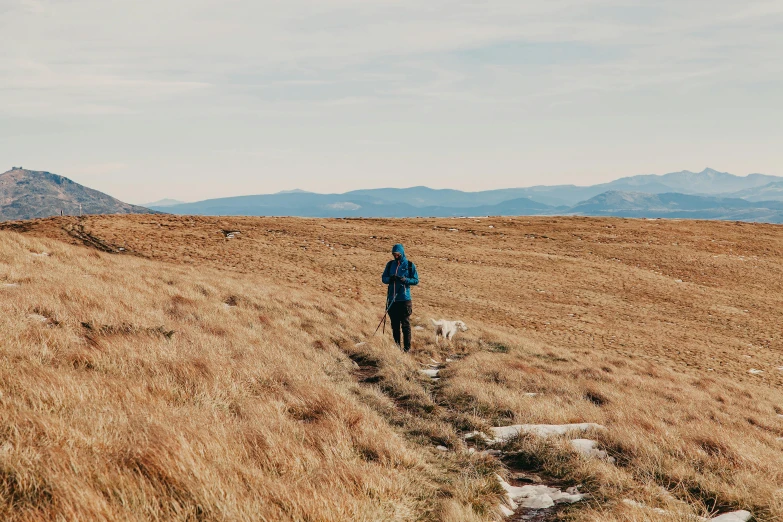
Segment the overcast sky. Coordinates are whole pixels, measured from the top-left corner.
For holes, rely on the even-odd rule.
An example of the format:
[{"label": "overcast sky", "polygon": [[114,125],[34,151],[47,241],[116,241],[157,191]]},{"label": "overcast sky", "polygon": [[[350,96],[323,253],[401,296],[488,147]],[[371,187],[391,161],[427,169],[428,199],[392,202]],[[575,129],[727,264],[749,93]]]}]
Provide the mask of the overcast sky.
[{"label": "overcast sky", "polygon": [[142,203],[166,197],[191,200],[301,188],[321,192],[340,192],[356,188],[424,185],[468,190],[561,183],[591,184],[627,175],[713,168],[742,175],[754,172],[783,175],[783,0],[623,0],[218,0],[0,0],[0,172],[15,166],[52,171],[130,202]]}]

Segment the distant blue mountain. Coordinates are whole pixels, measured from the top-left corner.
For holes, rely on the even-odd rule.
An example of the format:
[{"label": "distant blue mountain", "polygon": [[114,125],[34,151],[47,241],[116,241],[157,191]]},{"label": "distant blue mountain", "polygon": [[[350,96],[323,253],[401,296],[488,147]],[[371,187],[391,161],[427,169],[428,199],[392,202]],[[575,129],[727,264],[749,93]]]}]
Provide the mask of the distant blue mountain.
[{"label": "distant blue mountain", "polygon": [[632,192],[608,191],[568,209],[568,213],[591,216],[648,217],[737,220],[783,223],[783,202],[777,201],[752,202],[743,199],[706,196],[699,196],[676,193],[653,194]]},{"label": "distant blue mountain", "polygon": [[783,201],[783,181],[777,181],[762,186],[740,190],[727,196],[741,198],[750,201],[768,201],[772,200],[777,201]]},{"label": "distant blue mountain", "polygon": [[147,208],[156,207],[158,208],[169,207],[175,205],[184,204],[185,202],[177,200],[171,199],[165,198],[167,199],[163,199],[150,203],[141,205]]},{"label": "distant blue mountain", "polygon": [[519,198],[501,202],[495,205],[477,205],[460,207],[435,205],[423,206],[415,206],[404,202],[387,200],[376,197],[351,194],[322,194],[298,192],[282,194],[230,197],[167,207],[163,210],[169,213],[193,215],[246,215],[321,217],[411,217],[424,216],[439,217],[501,213],[508,214],[543,213],[555,211],[553,207],[525,198]]},{"label": "distant blue mountain", "polygon": [[644,175],[621,178],[612,182],[589,186],[566,185],[503,189],[473,192],[423,187],[367,189],[351,191],[343,194],[321,194],[297,190],[265,195],[240,196],[207,200],[199,202],[152,208],[173,214],[218,215],[248,215],[323,217],[436,217],[492,215],[548,215],[561,214],[657,216],[676,212],[707,219],[731,219],[740,214],[749,220],[777,221],[781,210],[774,201],[759,201],[783,199],[783,178],[759,174],[742,177],[709,169],[697,173],[686,171],[661,175]]}]

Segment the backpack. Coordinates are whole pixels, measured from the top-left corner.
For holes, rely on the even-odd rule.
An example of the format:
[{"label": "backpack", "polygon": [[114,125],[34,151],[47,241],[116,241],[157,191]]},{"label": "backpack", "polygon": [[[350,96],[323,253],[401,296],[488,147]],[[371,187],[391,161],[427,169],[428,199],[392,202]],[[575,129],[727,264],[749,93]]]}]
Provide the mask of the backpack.
[{"label": "backpack", "polygon": [[408,274],[407,278],[410,279],[413,277],[413,273],[412,271],[414,267],[414,266],[413,262],[409,259],[408,260]]}]

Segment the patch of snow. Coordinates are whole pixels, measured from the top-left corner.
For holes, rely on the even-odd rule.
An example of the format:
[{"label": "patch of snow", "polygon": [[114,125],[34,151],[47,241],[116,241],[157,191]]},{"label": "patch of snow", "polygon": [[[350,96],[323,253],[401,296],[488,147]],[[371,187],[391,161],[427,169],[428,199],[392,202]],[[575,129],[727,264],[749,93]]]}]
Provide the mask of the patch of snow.
[{"label": "patch of snow", "polygon": [[574,449],[581,454],[589,458],[595,458],[606,461],[613,464],[616,460],[605,451],[597,448],[597,442],[589,439],[575,439],[570,441],[571,444]]},{"label": "patch of snow", "polygon": [[757,375],[763,373],[763,371],[762,370],[754,369],[750,369],[749,372],[750,373],[754,375]]},{"label": "patch of snow", "polygon": [[538,393],[532,392],[529,392],[525,393],[525,396],[530,397],[534,397],[538,395]]},{"label": "patch of snow", "polygon": [[418,325],[414,327],[414,330],[418,330],[420,331],[425,329],[424,327],[420,326],[418,326]]},{"label": "patch of snow", "polygon": [[502,512],[504,516],[508,517],[513,516],[515,512],[504,504],[500,505],[501,512]]},{"label": "patch of snow", "polygon": [[32,256],[39,257],[48,257],[50,254],[46,252],[42,252],[40,253],[31,253]]},{"label": "patch of snow", "polygon": [[355,344],[355,347],[359,347],[363,346],[367,344],[366,342],[360,342]]},{"label": "patch of snow", "polygon": [[[710,519],[695,515],[686,514],[685,516],[689,519],[705,522],[746,522],[753,516],[750,512],[742,510],[720,515]],[[627,505],[643,509],[647,509],[660,514],[674,517],[682,514],[674,511],[669,511],[659,508],[651,508],[643,503],[628,499],[623,499],[623,503]],[[681,505],[687,506],[687,504],[672,497],[671,499]]]},{"label": "patch of snow", "polygon": [[746,522],[752,518],[752,514],[750,512],[743,510],[727,513],[726,513],[711,519],[710,520],[714,522]]},{"label": "patch of snow", "polygon": [[683,283],[683,280],[679,279],[676,279],[675,282],[678,283]]},{"label": "patch of snow", "polygon": [[488,228],[493,229],[495,228],[493,225],[489,225]]},{"label": "patch of snow", "polygon": [[449,451],[447,447],[440,445],[439,445],[435,447],[437,450],[443,452],[447,452]]},{"label": "patch of snow", "polygon": [[485,440],[488,444],[502,443],[523,434],[529,434],[541,437],[546,438],[558,435],[564,435],[572,431],[587,431],[591,429],[602,430],[606,429],[604,426],[593,423],[580,423],[578,424],[548,425],[535,425],[529,424],[490,428],[493,437],[489,437],[482,433],[477,431],[467,434],[464,438],[471,438],[480,437]]},{"label": "patch of snow", "polygon": [[779,371],[783,371],[783,367],[778,367],[777,370]]},{"label": "patch of snow", "polygon": [[38,321],[44,323],[48,322],[49,320],[48,318],[39,314],[29,314],[28,317],[29,318],[33,320]]},{"label": "patch of snow", "polygon": [[336,202],[338,203],[327,204],[326,207],[331,209],[338,210],[357,210],[362,208],[361,206],[355,203],[351,202]]},{"label": "patch of snow", "polygon": [[7,287],[19,287],[19,284],[17,283],[5,283],[4,286]]},{"label": "patch of snow", "polygon": [[558,489],[543,485],[527,485],[519,487],[512,486],[501,478],[500,476],[496,475],[497,480],[506,492],[506,500],[513,511],[521,507],[529,509],[546,509],[552,507],[557,503],[574,503],[582,500],[586,497],[574,489],[564,492]]},{"label": "patch of snow", "polygon": [[456,228],[451,228],[447,230],[450,230],[448,231],[455,232],[459,230]]},{"label": "patch of snow", "polygon": [[420,372],[432,378],[436,378],[438,375],[440,370],[436,369],[421,369]]}]

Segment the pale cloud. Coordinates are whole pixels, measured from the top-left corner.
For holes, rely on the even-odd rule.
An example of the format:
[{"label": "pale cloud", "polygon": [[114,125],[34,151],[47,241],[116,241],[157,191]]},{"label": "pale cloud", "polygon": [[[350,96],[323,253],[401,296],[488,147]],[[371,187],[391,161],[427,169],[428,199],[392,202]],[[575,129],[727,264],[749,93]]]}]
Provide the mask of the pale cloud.
[{"label": "pale cloud", "polygon": [[[779,93],[783,85],[783,4],[778,0],[664,0],[642,3],[623,0],[472,1],[464,0],[175,0],[107,2],[103,0],[0,0],[0,99],[0,163],[34,165],[49,170],[76,168],[80,154],[93,164],[123,163],[134,173],[138,187],[107,172],[97,179],[100,188],[137,202],[168,196],[185,199],[274,190],[294,185],[314,190],[405,183],[471,188],[527,185],[545,178],[552,182],[590,182],[627,174],[711,166],[740,173],[763,170],[783,174],[783,162],[775,146],[783,135],[778,115],[783,109]],[[214,175],[221,172],[221,194],[215,194]]]}]

